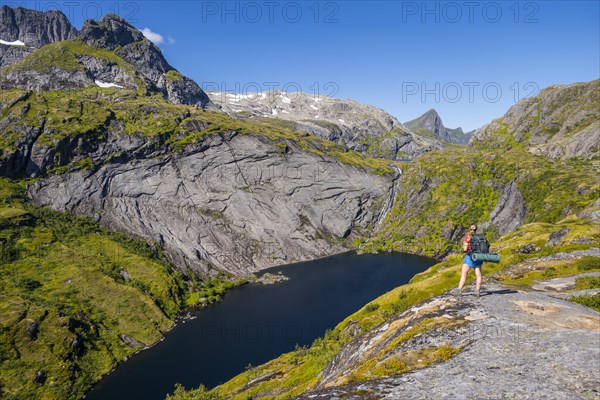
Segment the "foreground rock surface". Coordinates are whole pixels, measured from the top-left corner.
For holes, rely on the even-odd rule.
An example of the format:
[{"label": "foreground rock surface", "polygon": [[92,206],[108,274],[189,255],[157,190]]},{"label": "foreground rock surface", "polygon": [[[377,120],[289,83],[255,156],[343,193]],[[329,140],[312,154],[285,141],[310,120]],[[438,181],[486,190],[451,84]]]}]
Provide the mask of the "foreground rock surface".
[{"label": "foreground rock surface", "polygon": [[454,336],[450,331],[438,336],[455,341],[461,339],[468,343],[459,354],[445,362],[401,375],[338,387],[321,389],[296,397],[298,399],[528,399],[533,397],[543,399],[597,399],[600,393],[600,369],[598,363],[600,356],[600,314],[592,309],[538,292],[515,291],[494,283],[489,283],[480,299],[468,293],[458,299],[447,295],[430,300],[444,303],[449,308],[463,308],[462,314],[469,316],[470,321],[456,329]]}]

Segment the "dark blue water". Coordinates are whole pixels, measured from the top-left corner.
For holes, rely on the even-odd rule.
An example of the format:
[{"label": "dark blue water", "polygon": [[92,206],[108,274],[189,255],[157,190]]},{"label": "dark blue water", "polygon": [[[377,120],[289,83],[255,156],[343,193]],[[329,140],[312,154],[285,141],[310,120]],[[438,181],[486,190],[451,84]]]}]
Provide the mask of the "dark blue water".
[{"label": "dark blue water", "polygon": [[400,253],[386,253],[375,255],[358,255],[354,253],[346,253],[318,260],[273,268],[267,271],[275,274],[280,271],[291,279],[274,285],[249,284],[228,292],[222,302],[194,312],[197,318],[175,327],[162,342],[132,358],[103,380],[87,395],[88,399],[101,400],[164,399],[167,393],[171,393],[177,382],[191,389],[202,384],[213,387],[244,371],[249,364],[256,366],[294,349],[295,345],[307,345],[335,326],[346,317],[380,295],[408,281],[416,274],[435,264],[433,259]]}]

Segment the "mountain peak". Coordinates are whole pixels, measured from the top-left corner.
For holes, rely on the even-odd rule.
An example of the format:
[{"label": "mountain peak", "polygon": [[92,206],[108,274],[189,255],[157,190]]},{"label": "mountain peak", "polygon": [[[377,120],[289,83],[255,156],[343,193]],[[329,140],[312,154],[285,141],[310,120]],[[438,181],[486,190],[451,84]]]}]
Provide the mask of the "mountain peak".
[{"label": "mountain peak", "polygon": [[[31,47],[40,48],[47,44],[74,38],[77,34],[77,30],[73,27],[67,18],[62,12],[53,10],[44,12],[18,7],[14,9],[4,4],[0,9],[0,39],[10,42],[16,41],[20,41]],[[2,50],[0,50],[0,57],[2,54]]]},{"label": "mountain peak", "polygon": [[[119,16],[112,14],[107,14],[98,21],[90,20],[85,21],[79,36],[80,40],[91,46],[105,48],[111,50],[115,50],[116,48],[126,46],[130,44],[147,40],[142,33]],[[153,52],[161,52],[158,48],[148,41],[147,45]]]},{"label": "mountain peak", "polygon": [[406,127],[418,133],[430,133],[439,137],[448,142],[455,143],[464,144],[468,143],[471,135],[464,133],[461,127],[455,129],[447,128],[443,125],[442,119],[436,110],[432,108],[417,118],[413,120],[403,123]]},{"label": "mountain peak", "polygon": [[99,22],[102,23],[107,23],[112,21],[127,25],[128,26],[132,27],[126,20],[116,14],[108,13],[101,18]]}]

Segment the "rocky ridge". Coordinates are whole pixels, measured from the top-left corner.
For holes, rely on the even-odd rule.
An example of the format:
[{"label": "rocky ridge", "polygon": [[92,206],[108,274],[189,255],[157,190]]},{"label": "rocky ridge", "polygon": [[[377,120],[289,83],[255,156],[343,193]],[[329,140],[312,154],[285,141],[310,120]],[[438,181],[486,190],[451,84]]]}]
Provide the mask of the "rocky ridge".
[{"label": "rocky ridge", "polygon": [[444,143],[436,138],[419,135],[404,126],[394,117],[378,108],[351,100],[343,100],[321,95],[300,92],[268,91],[267,92],[245,93],[208,92],[212,101],[224,112],[236,118],[268,118],[278,120],[293,128],[343,145],[351,149],[389,159],[411,159],[428,151],[444,148]]},{"label": "rocky ridge", "polygon": [[600,156],[600,79],[595,81],[552,86],[543,90],[535,97],[524,99],[512,106],[504,116],[477,130],[470,142],[472,146],[492,146],[496,144],[504,148],[523,147],[533,154],[548,157],[565,159],[578,157],[593,158]]},{"label": "rocky ridge", "polygon": [[10,43],[19,42],[24,43],[24,45],[16,45],[0,44],[0,68],[11,65],[30,54],[34,51],[48,44],[60,41],[73,39],[77,36],[77,31],[70,23],[64,14],[59,11],[54,11],[42,12],[21,8],[20,7],[13,9],[5,5],[0,8],[0,40]]}]

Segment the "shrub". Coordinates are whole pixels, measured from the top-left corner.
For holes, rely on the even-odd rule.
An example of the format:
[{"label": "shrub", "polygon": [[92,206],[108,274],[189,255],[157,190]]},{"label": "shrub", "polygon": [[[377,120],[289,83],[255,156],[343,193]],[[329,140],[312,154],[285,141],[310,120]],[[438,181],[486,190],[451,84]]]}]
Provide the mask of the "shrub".
[{"label": "shrub", "polygon": [[598,268],[598,265],[600,261],[597,257],[585,256],[587,257],[582,257],[579,261],[578,259],[577,268],[580,271],[587,271]]},{"label": "shrub", "polygon": [[575,284],[575,289],[579,290],[588,289],[593,289],[600,288],[600,277],[596,277],[592,276],[593,277],[585,277],[577,278]]},{"label": "shrub", "polygon": [[365,312],[370,313],[375,311],[380,307],[379,304],[375,303],[370,303],[365,306]]},{"label": "shrub", "polygon": [[197,389],[187,391],[181,384],[176,384],[174,394],[168,394],[166,398],[168,400],[221,400],[224,398],[218,394],[208,390],[204,385],[200,385]]},{"label": "shrub", "polygon": [[569,300],[583,305],[591,308],[599,312],[600,312],[600,293],[595,293],[597,294],[589,295],[575,296],[570,298]]}]

